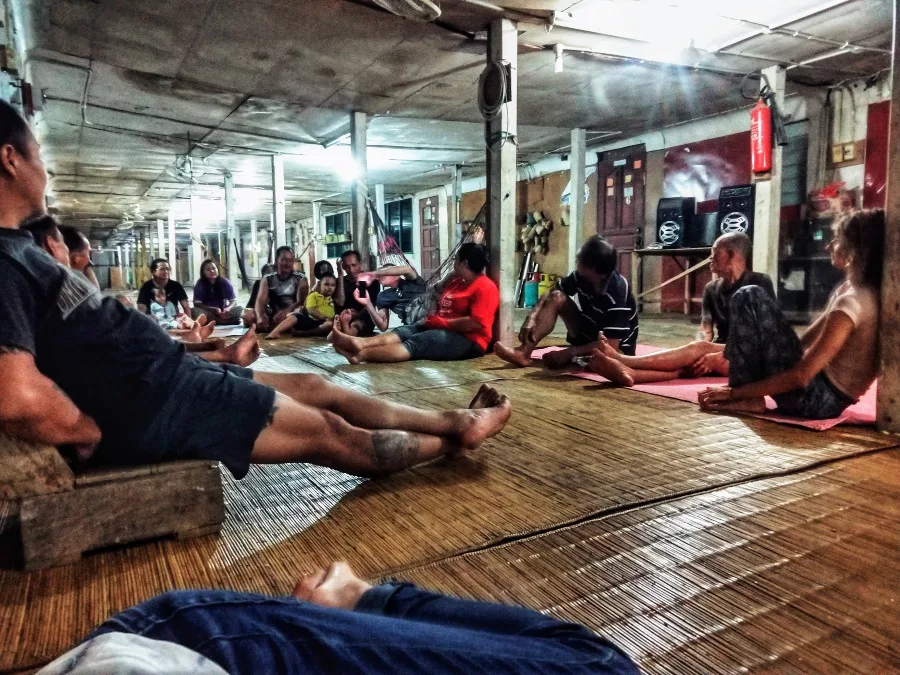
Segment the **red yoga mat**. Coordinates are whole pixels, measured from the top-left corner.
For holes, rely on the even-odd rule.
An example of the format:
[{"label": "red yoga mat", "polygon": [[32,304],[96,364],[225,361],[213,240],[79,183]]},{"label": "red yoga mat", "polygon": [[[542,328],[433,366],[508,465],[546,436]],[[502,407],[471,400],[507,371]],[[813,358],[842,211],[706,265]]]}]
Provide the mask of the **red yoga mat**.
[{"label": "red yoga mat", "polygon": [[[857,403],[848,407],[839,417],[822,420],[813,420],[789,416],[777,412],[775,402],[767,396],[766,401],[769,412],[752,415],[763,419],[806,428],[823,432],[839,424],[858,425],[870,425],[875,423],[877,383],[876,381]],[[647,393],[697,404],[699,392],[708,388],[727,385],[727,378],[719,377],[705,377],[692,379],[679,379],[657,383],[636,384],[631,389]],[[568,373],[576,377],[598,382],[609,382],[605,378],[586,369],[580,372]],[[662,348],[646,345],[638,345],[636,351],[637,355],[645,355],[658,351]],[[563,349],[563,347],[549,347],[534,351],[533,357],[538,360],[547,352]]]}]

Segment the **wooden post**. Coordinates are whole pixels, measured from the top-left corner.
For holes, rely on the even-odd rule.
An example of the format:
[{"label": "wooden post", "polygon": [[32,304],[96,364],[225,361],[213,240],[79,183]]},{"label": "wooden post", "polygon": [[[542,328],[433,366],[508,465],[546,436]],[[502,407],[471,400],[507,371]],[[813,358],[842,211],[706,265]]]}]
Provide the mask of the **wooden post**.
[{"label": "wooden post", "polygon": [[285,199],[284,166],[283,157],[280,155],[273,155],[271,159],[272,161],[272,176],[273,204],[272,221],[274,230],[275,244],[276,248],[286,245],[286,208]]},{"label": "wooden post", "polygon": [[583,237],[585,207],[584,198],[586,138],[585,129],[573,129],[571,133],[571,148],[569,156],[570,168],[570,181],[571,189],[569,201],[568,264],[567,272],[574,271],[576,264],[576,256]]},{"label": "wooden post", "polygon": [[498,286],[500,294],[500,306],[494,329],[494,340],[510,343],[514,339],[513,315],[517,270],[515,213],[516,209],[517,149],[517,24],[507,19],[495,19],[489,24],[487,62],[509,63],[511,98],[494,118],[486,123],[486,136],[489,140],[486,150],[487,172],[487,220],[491,250],[491,276]]},{"label": "wooden post", "polygon": [[881,292],[880,339],[882,369],[878,384],[877,413],[877,428],[885,432],[900,433],[900,65],[898,61],[898,34],[897,17],[895,8],[894,43],[892,62],[892,94],[889,131],[886,197],[886,226],[884,252],[884,274]]},{"label": "wooden post", "polygon": [[177,281],[178,276],[176,236],[176,228],[175,215],[173,211],[169,211],[168,216],[168,242],[169,252],[168,259],[170,267],[170,278]]},{"label": "wooden post", "polygon": [[351,112],[351,146],[352,158],[356,165],[356,175],[351,188],[351,228],[354,246],[360,253],[363,269],[369,269],[370,244],[369,225],[367,199],[369,195],[368,191],[366,154],[367,150],[367,115],[362,112]]},{"label": "wooden post", "polygon": [[[775,145],[772,151],[772,169],[767,179],[755,182],[755,213],[753,229],[753,270],[770,275],[777,290],[781,203],[782,189],[782,147]],[[773,66],[762,70],[762,74],[767,78],[769,85],[773,88],[778,106],[783,111],[785,82],[785,69],[779,66]],[[765,80],[761,80],[760,86],[765,85]]]}]

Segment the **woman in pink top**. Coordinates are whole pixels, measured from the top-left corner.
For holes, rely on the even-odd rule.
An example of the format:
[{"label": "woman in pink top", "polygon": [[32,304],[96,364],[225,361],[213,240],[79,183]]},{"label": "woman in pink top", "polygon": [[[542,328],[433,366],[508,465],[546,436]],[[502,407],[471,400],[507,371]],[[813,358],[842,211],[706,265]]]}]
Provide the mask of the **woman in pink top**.
[{"label": "woman in pink top", "polygon": [[729,386],[706,389],[699,397],[701,407],[708,410],[760,412],[765,409],[764,396],[772,396],[781,412],[811,419],[834,418],[863,395],[877,377],[879,297],[882,274],[885,217],[884,210],[866,210],[849,215],[834,224],[834,237],[828,248],[833,266],[843,271],[845,279],[833,292],[823,313],[799,339],[775,301],[755,285],[742,288],[734,294],[730,306],[732,328],[725,354],[730,364]]}]

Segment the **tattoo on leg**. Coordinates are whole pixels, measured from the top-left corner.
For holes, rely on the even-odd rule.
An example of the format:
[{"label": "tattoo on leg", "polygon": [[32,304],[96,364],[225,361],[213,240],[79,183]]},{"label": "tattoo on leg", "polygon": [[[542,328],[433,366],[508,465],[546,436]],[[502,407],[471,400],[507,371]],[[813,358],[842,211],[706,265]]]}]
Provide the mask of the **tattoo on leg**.
[{"label": "tattoo on leg", "polygon": [[373,432],[372,437],[371,457],[375,465],[380,471],[389,472],[394,472],[402,470],[411,466],[419,460],[419,438],[407,432],[382,430]]},{"label": "tattoo on leg", "polygon": [[266,417],[264,428],[270,426],[274,421],[275,414],[277,413],[278,409],[278,405],[273,405]]}]

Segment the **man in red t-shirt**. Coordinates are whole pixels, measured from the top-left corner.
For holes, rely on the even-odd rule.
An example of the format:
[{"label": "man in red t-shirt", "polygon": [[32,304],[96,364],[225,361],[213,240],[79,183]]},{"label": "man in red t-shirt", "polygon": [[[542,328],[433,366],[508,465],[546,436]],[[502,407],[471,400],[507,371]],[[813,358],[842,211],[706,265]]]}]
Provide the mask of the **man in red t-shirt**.
[{"label": "man in red t-shirt", "polygon": [[419,359],[442,360],[460,360],[483,356],[492,337],[492,328],[499,305],[499,292],[493,281],[484,273],[487,263],[487,252],[485,246],[469,242],[461,246],[454,264],[454,277],[445,289],[439,301],[437,313],[428,316],[423,322],[409,326],[402,326],[390,332],[369,338],[354,337],[341,332],[336,324],[331,339],[336,350],[354,364],[364,362],[397,362]]}]

